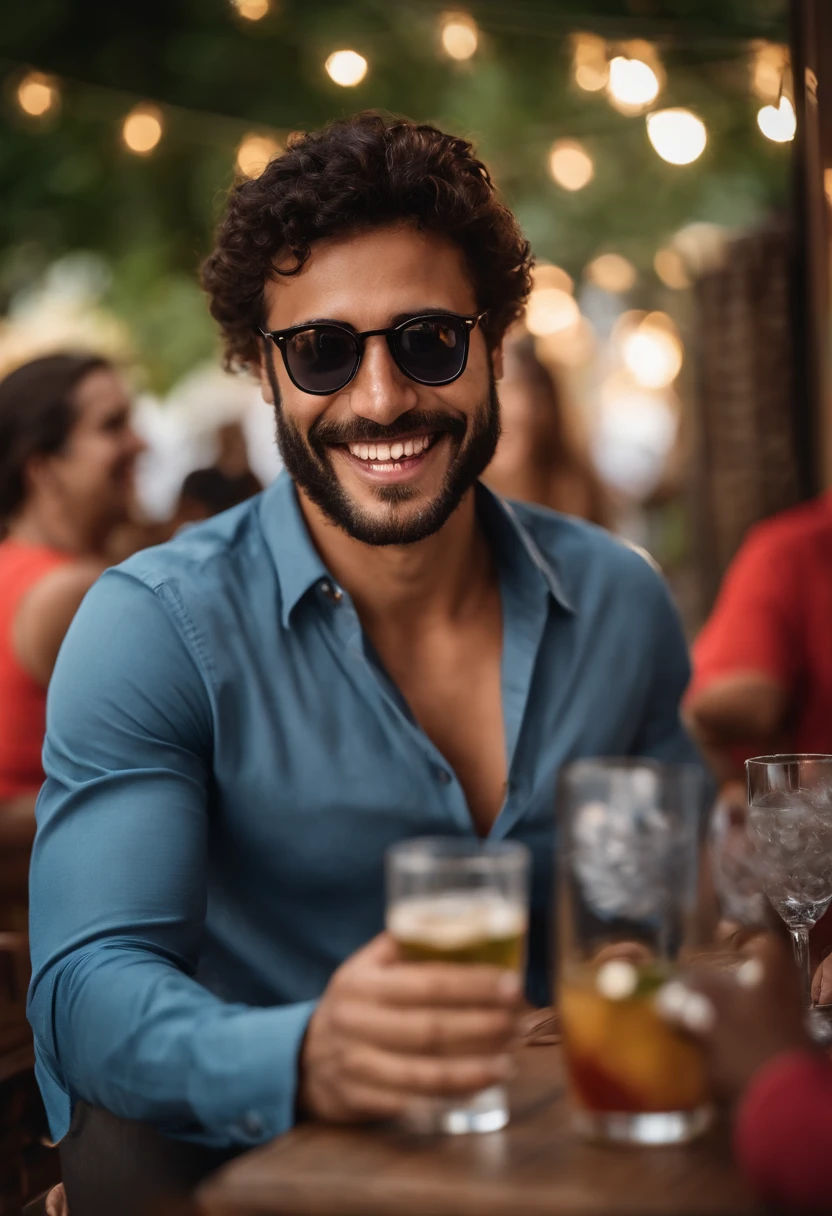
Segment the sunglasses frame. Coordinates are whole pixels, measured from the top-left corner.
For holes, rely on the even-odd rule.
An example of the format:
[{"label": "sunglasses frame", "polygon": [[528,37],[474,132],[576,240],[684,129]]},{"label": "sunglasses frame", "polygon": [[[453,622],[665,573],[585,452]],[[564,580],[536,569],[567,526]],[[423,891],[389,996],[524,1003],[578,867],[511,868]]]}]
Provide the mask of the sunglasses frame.
[{"label": "sunglasses frame", "polygon": [[[412,381],[430,387],[440,387],[454,382],[461,377],[465,370],[469,354],[471,333],[487,314],[487,310],[470,316],[444,311],[415,314],[394,326],[358,333],[345,324],[337,322],[324,322],[293,326],[283,330],[266,331],[258,327],[257,331],[264,340],[269,338],[281,352],[285,369],[292,383],[302,392],[317,396],[329,396],[341,391],[355,378],[362,362],[366,340],[377,335],[385,337],[390,354],[400,371]],[[423,381],[414,376],[403,367],[395,349],[395,337],[399,332],[420,321],[448,319],[462,323],[465,342],[461,367],[454,375],[439,381]],[[356,359],[351,372],[341,385],[333,389],[317,390],[306,388],[296,380],[289,365],[286,343],[295,334],[317,329],[335,329],[343,331],[354,341],[356,348]]]}]

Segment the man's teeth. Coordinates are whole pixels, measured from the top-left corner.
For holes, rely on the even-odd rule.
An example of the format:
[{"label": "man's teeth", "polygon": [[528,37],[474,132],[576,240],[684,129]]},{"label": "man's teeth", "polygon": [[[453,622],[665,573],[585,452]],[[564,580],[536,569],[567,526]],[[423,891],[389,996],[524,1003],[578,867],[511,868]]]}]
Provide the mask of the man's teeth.
[{"label": "man's teeth", "polygon": [[359,459],[375,463],[383,463],[396,462],[406,458],[421,455],[430,445],[432,436],[425,435],[392,443],[377,443],[373,444],[361,443],[349,444],[348,447],[351,454]]}]

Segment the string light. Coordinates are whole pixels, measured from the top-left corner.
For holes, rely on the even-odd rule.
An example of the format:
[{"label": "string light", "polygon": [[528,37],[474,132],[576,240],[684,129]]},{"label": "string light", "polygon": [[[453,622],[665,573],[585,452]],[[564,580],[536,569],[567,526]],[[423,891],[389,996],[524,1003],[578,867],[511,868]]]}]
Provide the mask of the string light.
[{"label": "string light", "polygon": [[635,268],[631,262],[621,255],[613,252],[599,255],[589,265],[586,272],[589,279],[604,291],[614,294],[623,293],[630,290],[635,284],[637,276]]},{"label": "string light", "polygon": [[525,319],[527,328],[535,337],[555,334],[570,328],[580,320],[580,313],[577,303],[571,294],[558,287],[542,287],[532,291],[527,305]]},{"label": "string light", "polygon": [[268,14],[270,6],[269,0],[231,0],[233,6],[239,15],[245,19],[251,21],[256,21],[261,19]]},{"label": "string light", "polygon": [[625,365],[638,385],[644,388],[655,389],[665,388],[675,380],[681,369],[683,361],[683,347],[675,326],[670,317],[659,311],[647,315],[637,327],[623,338],[622,354]]},{"label": "string light", "polygon": [[236,164],[240,173],[247,177],[252,178],[260,175],[272,158],[280,154],[281,147],[277,140],[270,136],[254,133],[249,133],[243,139],[238,148],[236,158]]},{"label": "string light", "polygon": [[674,290],[684,290],[690,286],[690,280],[683,257],[674,249],[666,247],[658,250],[654,258],[654,269],[658,278],[668,287]]},{"label": "string light", "polygon": [[122,128],[122,138],[127,148],[133,153],[145,155],[151,152],[160,142],[163,132],[162,112],[156,107],[145,103],[133,109],[124,120]]},{"label": "string light", "polygon": [[796,132],[796,116],[793,103],[784,95],[780,97],[779,106],[767,105],[760,109],[757,116],[757,122],[761,131],[769,140],[780,143],[790,142],[794,139]]},{"label": "string light", "polygon": [[602,90],[607,84],[609,73],[606,44],[603,38],[590,33],[579,33],[573,36],[573,62],[575,82],[584,91],[595,92]]},{"label": "string light", "polygon": [[608,93],[611,101],[620,109],[628,113],[638,113],[654,101],[660,91],[660,83],[657,74],[649,64],[639,59],[616,56],[610,61],[609,70]]},{"label": "string light", "polygon": [[343,49],[332,53],[327,59],[325,65],[326,72],[335,83],[343,87],[353,87],[359,84],[364,78],[367,72],[368,64],[365,58],[353,50]]},{"label": "string light", "polygon": [[665,109],[648,115],[646,121],[648,136],[652,145],[660,157],[668,163],[676,165],[686,165],[692,163],[702,155],[707,143],[707,131],[703,121],[687,109]]},{"label": "string light", "polygon": [[55,107],[59,96],[57,87],[53,79],[37,71],[28,72],[19,85],[16,93],[18,105],[25,113],[33,117],[42,117]]},{"label": "string light", "polygon": [[467,60],[474,55],[478,47],[479,35],[477,24],[470,14],[463,12],[446,12],[440,17],[441,40],[444,51],[452,58],[459,61]]},{"label": "string light", "polygon": [[568,140],[561,140],[552,145],[549,160],[550,173],[555,182],[563,188],[573,192],[583,189],[594,177],[594,165],[592,159],[580,143]]}]

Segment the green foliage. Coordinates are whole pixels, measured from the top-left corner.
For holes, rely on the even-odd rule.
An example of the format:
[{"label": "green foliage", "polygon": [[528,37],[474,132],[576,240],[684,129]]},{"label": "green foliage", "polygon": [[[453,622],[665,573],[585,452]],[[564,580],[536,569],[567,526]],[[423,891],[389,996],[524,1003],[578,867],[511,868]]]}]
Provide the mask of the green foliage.
[{"label": "green foliage", "polygon": [[[48,261],[71,249],[92,249],[108,256],[114,275],[108,302],[130,325],[154,386],[161,389],[213,348],[212,328],[195,282],[195,267],[208,248],[242,134],[251,129],[305,130],[356,108],[382,107],[436,122],[474,136],[540,255],[560,262],[575,274],[601,248],[619,249],[648,271],[658,243],[691,219],[746,226],[787,198],[789,152],[760,136],[748,87],[748,39],[786,37],[784,0],[485,0],[468,4],[483,32],[475,60],[455,65],[437,53],[437,15],[446,6],[418,0],[275,0],[272,14],[254,24],[236,17],[228,0],[148,0],[134,7],[107,0],[34,0],[6,8],[0,33],[0,69],[8,82],[0,147],[0,305]],[[569,33],[592,28],[609,38],[654,37],[669,75],[663,102],[693,106],[709,126],[710,144],[702,160],[687,168],[668,167],[650,149],[643,119],[621,117],[602,96],[582,93],[571,84]],[[558,189],[547,175],[547,154],[554,138],[580,137],[596,158],[596,180],[577,196]],[[55,73],[62,81],[62,108],[53,119],[24,121],[11,98],[22,63]],[[119,145],[120,121],[136,100],[147,98],[166,106],[166,136],[151,157],[134,157]],[[366,54],[371,71],[356,89],[340,89],[327,78],[322,65],[328,53],[345,45]]]}]

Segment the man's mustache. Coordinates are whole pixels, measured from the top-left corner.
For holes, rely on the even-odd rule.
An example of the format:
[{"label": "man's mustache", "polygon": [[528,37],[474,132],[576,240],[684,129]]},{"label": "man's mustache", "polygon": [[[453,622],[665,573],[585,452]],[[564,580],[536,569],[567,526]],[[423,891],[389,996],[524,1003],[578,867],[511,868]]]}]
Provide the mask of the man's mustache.
[{"label": "man's mustache", "polygon": [[456,439],[464,438],[467,428],[465,420],[458,416],[438,411],[408,411],[386,426],[367,419],[358,418],[342,422],[319,420],[314,423],[308,432],[308,443],[318,449],[328,446],[361,443],[390,442],[402,436],[418,432],[445,433]]}]

